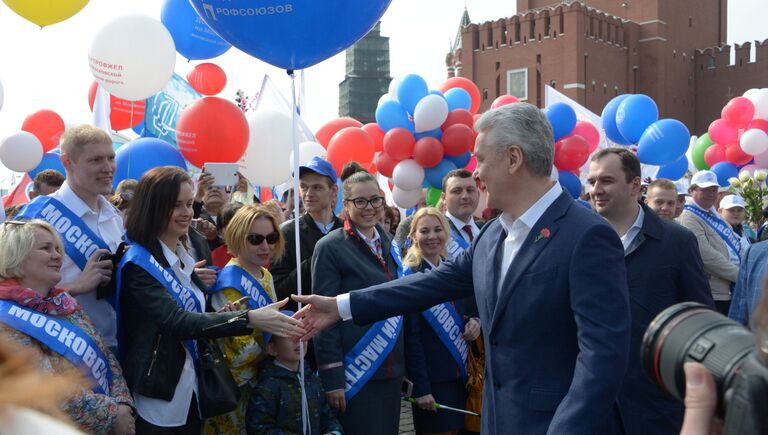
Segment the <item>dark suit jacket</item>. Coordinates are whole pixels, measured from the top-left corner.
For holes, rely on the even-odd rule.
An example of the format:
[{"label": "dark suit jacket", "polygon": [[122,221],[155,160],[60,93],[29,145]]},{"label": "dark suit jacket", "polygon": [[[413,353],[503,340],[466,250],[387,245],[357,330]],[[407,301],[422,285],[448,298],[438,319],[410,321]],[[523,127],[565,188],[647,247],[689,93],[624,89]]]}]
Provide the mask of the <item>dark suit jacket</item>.
[{"label": "dark suit jacket", "polygon": [[664,221],[646,206],[642,205],[645,214],[641,231],[638,235],[633,249],[625,256],[632,323],[629,365],[619,397],[620,412],[626,435],[647,435],[678,434],[681,426],[684,408],[681,402],[658,388],[643,371],[641,361],[641,346],[643,336],[650,323],[661,311],[679,302],[690,301],[702,303],[714,307],[708,281],[705,276],[696,238],[691,231],[673,222]]},{"label": "dark suit jacket", "polygon": [[397,282],[349,293],[354,322],[364,324],[399,313],[425,309],[439,302],[475,295],[483,328],[486,364],[481,431],[486,434],[614,434],[620,430],[616,400],[627,366],[630,335],[629,306],[623,250],[619,238],[606,221],[592,212],[574,204],[569,194],[563,192],[533,227],[509,269],[501,286],[499,282],[501,251],[506,235],[498,219],[487,223],[470,248],[453,261],[444,262],[431,273],[408,276]]},{"label": "dark suit jacket", "polygon": [[[387,265],[385,269],[363,240],[356,235],[352,236],[347,228],[340,228],[332,231],[317,243],[312,259],[312,293],[326,296],[335,296],[372,285],[386,282],[397,277],[397,266],[390,253],[391,238],[381,227],[377,226],[382,242],[383,255]],[[339,367],[323,370],[324,365],[342,362],[345,356],[368,330],[370,325],[361,326],[350,321],[337,323],[322,332],[313,339],[317,366],[326,391],[345,388],[345,376],[343,367]],[[393,350],[370,380],[392,379],[403,376],[405,371],[403,334],[401,333]]]}]

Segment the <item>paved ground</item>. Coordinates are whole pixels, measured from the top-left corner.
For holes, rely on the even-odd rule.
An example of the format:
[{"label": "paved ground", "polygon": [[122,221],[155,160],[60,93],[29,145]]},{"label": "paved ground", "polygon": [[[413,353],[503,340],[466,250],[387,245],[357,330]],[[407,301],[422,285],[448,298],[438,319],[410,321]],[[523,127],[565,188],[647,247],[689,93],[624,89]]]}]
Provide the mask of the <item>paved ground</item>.
[{"label": "paved ground", "polygon": [[412,411],[410,403],[403,401],[401,403],[401,408],[400,425],[399,434],[411,435],[415,434],[413,423]]}]

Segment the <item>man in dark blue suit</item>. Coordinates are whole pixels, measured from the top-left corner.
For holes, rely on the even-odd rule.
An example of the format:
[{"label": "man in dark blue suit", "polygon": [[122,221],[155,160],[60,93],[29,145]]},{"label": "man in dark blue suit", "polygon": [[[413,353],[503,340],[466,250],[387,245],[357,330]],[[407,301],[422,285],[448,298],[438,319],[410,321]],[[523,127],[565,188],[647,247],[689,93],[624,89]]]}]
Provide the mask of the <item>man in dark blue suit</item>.
[{"label": "man in dark blue suit", "polygon": [[629,304],[622,245],[615,231],[595,213],[575,204],[569,194],[549,178],[553,162],[554,146],[552,129],[545,115],[533,105],[519,103],[486,112],[475,127],[479,133],[475,149],[478,165],[474,175],[488,195],[488,206],[504,211],[500,218],[486,224],[468,249],[452,261],[444,262],[430,273],[418,274],[336,298],[296,297],[299,302],[311,304],[296,314],[312,332],[340,320],[368,323],[400,313],[421,311],[438,303],[474,295],[479,308],[486,352],[486,367],[482,419],[482,434],[619,434],[621,429],[616,400],[627,366],[630,336]]},{"label": "man in dark blue suit", "polygon": [[592,158],[587,179],[590,185],[590,197],[596,211],[607,220],[619,235],[624,247],[632,322],[628,369],[619,397],[619,406],[624,430],[627,435],[671,435],[679,432],[683,419],[683,404],[654,385],[643,371],[640,354],[642,338],[650,322],[664,309],[679,302],[692,301],[715,307],[695,237],[691,231],[671,221],[664,221],[648,207],[638,203],[641,186],[641,169],[639,159],[627,148],[607,148],[596,153]]}]

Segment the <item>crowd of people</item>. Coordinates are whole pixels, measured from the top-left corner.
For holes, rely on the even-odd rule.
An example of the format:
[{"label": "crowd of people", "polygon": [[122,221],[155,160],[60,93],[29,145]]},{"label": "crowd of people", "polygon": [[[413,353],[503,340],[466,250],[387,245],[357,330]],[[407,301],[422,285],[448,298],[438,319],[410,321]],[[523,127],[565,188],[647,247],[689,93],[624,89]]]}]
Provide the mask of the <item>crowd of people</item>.
[{"label": "crowd of people", "polygon": [[[0,230],[0,330],[5,341],[19,345],[45,378],[57,405],[16,402],[70,421],[82,432],[100,434],[398,434],[405,378],[418,434],[460,434],[480,430],[465,414],[439,408],[467,409],[481,413],[482,433],[679,434],[685,406],[655,386],[642,370],[640,351],[644,332],[657,314],[678,302],[694,301],[711,307],[750,327],[762,292],[768,247],[745,222],[745,201],[737,195],[721,192],[714,172],[693,173],[689,189],[664,178],[643,185],[639,160],[628,148],[605,148],[592,155],[587,176],[587,208],[579,206],[551,175],[554,151],[552,131],[545,116],[533,106],[517,103],[487,112],[477,123],[476,172],[459,169],[446,173],[437,207],[420,203],[402,222],[399,209],[390,207],[376,177],[354,163],[343,170],[340,188],[333,165],[318,156],[299,168],[300,192],[262,204],[245,178],[230,192],[205,171],[196,180],[178,167],[158,167],[136,180],[124,180],[113,190],[115,155],[109,134],[87,125],[70,128],[61,139],[61,159],[67,174],[44,170],[35,178],[29,205],[9,210]],[[302,213],[292,216],[294,195],[301,202]],[[333,213],[341,187],[341,216]],[[479,210],[481,193],[487,195],[487,210]],[[294,240],[298,230],[300,243],[298,262]],[[468,369],[479,362],[484,374]]]}]

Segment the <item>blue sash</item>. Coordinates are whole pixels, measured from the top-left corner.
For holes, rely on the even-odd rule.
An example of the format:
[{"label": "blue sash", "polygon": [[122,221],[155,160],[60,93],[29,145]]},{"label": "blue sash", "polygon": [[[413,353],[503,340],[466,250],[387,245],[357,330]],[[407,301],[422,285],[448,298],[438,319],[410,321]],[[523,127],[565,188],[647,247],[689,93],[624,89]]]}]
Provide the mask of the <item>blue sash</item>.
[{"label": "blue sash", "polygon": [[234,265],[230,265],[222,269],[215,284],[213,292],[218,292],[226,288],[235,288],[241,295],[250,297],[247,301],[249,308],[254,310],[268,305],[273,302],[270,296],[257,280],[253,279],[252,275],[239,266]]},{"label": "blue sash", "polygon": [[402,263],[402,259],[401,250],[399,246],[393,238],[391,245],[391,254],[397,266],[397,276],[402,278],[404,271]]},{"label": "blue sash", "polygon": [[109,395],[110,387],[113,377],[108,358],[103,353],[93,338],[77,326],[65,320],[44,314],[19,305],[12,301],[0,300],[0,322],[33,338],[65,358],[78,368],[91,381],[93,390],[97,394]]},{"label": "blue sash", "polygon": [[365,334],[347,354],[344,358],[344,366],[346,382],[345,389],[345,397],[347,401],[360,391],[381,365],[395,346],[402,328],[403,316],[396,316],[373,324]]},{"label": "blue sash", "polygon": [[97,249],[109,249],[106,243],[95,233],[77,216],[63,204],[54,198],[47,196],[40,196],[25,206],[21,212],[17,215],[17,219],[43,219],[52,225],[60,235],[67,255],[82,271],[88,260]]},{"label": "blue sash", "polygon": [[[137,265],[146,271],[165,287],[168,292],[180,308],[186,311],[200,313],[204,312],[200,303],[195,295],[193,290],[186,287],[180,283],[171,268],[165,268],[143,247],[134,243],[124,254],[118,267],[117,277],[118,293],[116,300],[120,300],[119,294],[122,281],[121,277],[124,266],[129,262]],[[184,343],[191,356],[196,365],[198,360],[197,345],[195,340],[187,340]],[[119,314],[119,306],[115,309]]]},{"label": "blue sash", "polygon": [[469,244],[461,235],[458,231],[452,229],[450,240],[446,243],[446,248],[450,259],[454,259],[462,252],[469,248]]},{"label": "blue sash", "polygon": [[[467,366],[468,344],[462,337],[463,330],[462,329],[463,321],[453,305],[449,303],[442,303],[422,312],[422,315],[454,359],[460,368],[462,376],[466,381],[467,378]],[[409,275],[415,272],[410,268],[405,271],[405,275]]]},{"label": "blue sash", "polygon": [[733,231],[729,224],[715,216],[702,210],[698,207],[687,204],[683,207],[701,219],[711,227],[723,240],[726,244],[736,255],[740,260],[740,252],[739,248],[740,244],[740,239]]}]

